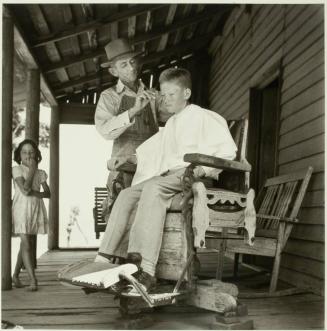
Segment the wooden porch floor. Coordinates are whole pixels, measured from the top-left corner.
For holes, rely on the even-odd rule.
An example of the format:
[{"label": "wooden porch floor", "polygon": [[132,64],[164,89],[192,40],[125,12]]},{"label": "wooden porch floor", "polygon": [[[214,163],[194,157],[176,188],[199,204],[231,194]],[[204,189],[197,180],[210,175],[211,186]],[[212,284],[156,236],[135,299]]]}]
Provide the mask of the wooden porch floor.
[{"label": "wooden porch floor", "polygon": [[[94,256],[95,251],[52,251],[44,254],[38,261],[37,277],[39,281],[39,292],[28,293],[25,288],[2,291],[2,319],[24,327],[28,329],[125,329],[125,324],[118,311],[118,303],[111,294],[99,293],[86,295],[79,288],[67,287],[59,283],[56,278],[56,271],[65,265],[81,259]],[[324,298],[315,294],[307,293],[277,298],[241,299],[241,302],[247,305],[250,319],[253,319],[255,329],[324,329]],[[214,313],[208,312],[198,309],[186,309],[182,307],[166,307],[152,313],[156,322],[148,329],[196,329],[200,330],[207,329],[214,320]],[[260,282],[256,281],[253,271],[241,267],[241,281],[237,284],[241,292],[254,290],[262,280],[262,274]],[[22,281],[27,282],[26,274],[22,273]],[[226,269],[231,269],[231,265],[226,264]]]}]

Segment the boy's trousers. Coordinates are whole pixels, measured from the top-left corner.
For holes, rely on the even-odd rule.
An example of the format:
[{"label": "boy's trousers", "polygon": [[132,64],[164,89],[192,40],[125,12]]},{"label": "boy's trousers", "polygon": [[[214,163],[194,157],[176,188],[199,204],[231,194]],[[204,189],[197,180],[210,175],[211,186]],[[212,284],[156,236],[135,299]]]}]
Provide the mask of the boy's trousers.
[{"label": "boy's trousers", "polygon": [[158,259],[161,246],[167,209],[170,207],[173,196],[182,191],[181,180],[186,168],[169,172],[164,176],[157,176],[134,186],[125,189],[120,192],[113,206],[104,235],[99,250],[99,254],[113,256],[126,257],[128,253],[140,253],[142,257],[141,267],[146,272],[152,275],[155,275],[155,269]]}]

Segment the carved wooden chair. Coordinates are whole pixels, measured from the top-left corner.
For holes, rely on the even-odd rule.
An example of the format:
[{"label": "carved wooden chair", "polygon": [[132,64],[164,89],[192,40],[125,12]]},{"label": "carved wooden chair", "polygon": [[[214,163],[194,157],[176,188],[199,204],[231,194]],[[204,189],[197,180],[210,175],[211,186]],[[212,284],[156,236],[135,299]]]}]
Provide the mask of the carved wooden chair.
[{"label": "carved wooden chair", "polygon": [[312,174],[313,168],[309,167],[299,172],[279,176],[267,179],[255,202],[257,212],[256,219],[256,225],[255,240],[253,246],[248,245],[244,243],[242,235],[236,235],[226,234],[222,240],[225,243],[220,247],[227,252],[235,253],[235,266],[234,271],[236,276],[237,272],[239,254],[245,254],[265,256],[274,258],[269,293],[276,291],[282,252],[290,235],[293,225],[298,222],[297,216]]}]

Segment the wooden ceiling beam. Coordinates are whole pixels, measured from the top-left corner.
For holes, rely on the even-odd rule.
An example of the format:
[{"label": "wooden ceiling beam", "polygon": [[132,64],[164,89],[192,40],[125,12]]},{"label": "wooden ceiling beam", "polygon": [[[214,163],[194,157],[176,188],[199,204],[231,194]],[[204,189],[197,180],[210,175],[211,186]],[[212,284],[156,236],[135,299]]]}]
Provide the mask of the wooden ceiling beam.
[{"label": "wooden ceiling beam", "polygon": [[204,13],[182,20],[170,25],[160,27],[153,30],[143,35],[137,36],[131,41],[134,45],[145,41],[149,41],[157,38],[163,35],[177,30],[196,23],[210,19],[214,16],[218,15],[226,11],[226,10],[230,10],[230,5],[221,5],[220,7],[216,7],[211,10],[208,10]]},{"label": "wooden ceiling beam", "polygon": [[[118,21],[117,21],[110,23],[110,34],[111,40],[114,40],[118,38],[119,37],[118,30]],[[112,11],[118,12],[118,4],[113,4],[110,6],[114,6],[114,10]]]},{"label": "wooden ceiling beam", "polygon": [[[152,28],[152,22],[153,24],[152,17],[152,12],[150,11],[148,11],[146,15],[145,28],[145,32],[147,32],[151,30]],[[142,45],[142,51],[145,52],[146,50],[146,43],[145,41]]]},{"label": "wooden ceiling beam", "polygon": [[[182,17],[185,18],[189,16],[192,8],[192,4],[188,4],[190,3],[183,5],[183,8]],[[179,29],[176,33],[174,42],[172,43],[177,44],[178,44],[182,38],[183,32],[184,29]]]},{"label": "wooden ceiling beam", "polygon": [[141,64],[146,64],[157,61],[159,59],[174,55],[176,56],[185,54],[187,52],[192,52],[201,48],[206,44],[213,38],[213,34],[207,34],[198,37],[194,39],[186,41],[179,45],[174,47],[169,47],[168,49],[158,52],[153,52],[141,59]]},{"label": "wooden ceiling beam", "polygon": [[93,85],[86,88],[77,89],[72,92],[68,93],[63,91],[62,92],[57,94],[56,97],[56,98],[60,103],[60,99],[65,98],[72,96],[76,96],[85,94],[85,92],[91,93],[94,92],[100,92],[105,89],[115,85],[116,83],[116,81],[112,82],[113,81],[106,81],[108,82],[104,82],[101,86],[101,89],[99,90],[98,86]]},{"label": "wooden ceiling beam", "polygon": [[[193,36],[195,32],[196,28],[196,24],[195,23],[193,27],[192,25],[185,30],[187,30],[185,34],[185,39],[191,39]],[[196,8],[196,13],[200,13],[205,9],[205,5],[203,4],[198,4]],[[221,15],[218,15],[215,17],[213,17],[211,21],[219,19],[220,21]],[[209,24],[211,23],[210,21]]]},{"label": "wooden ceiling beam", "polygon": [[146,17],[145,28],[145,32],[147,32],[151,30],[152,29],[153,21],[153,16],[151,11],[148,11]]},{"label": "wooden ceiling beam", "polygon": [[44,71],[45,73],[49,73],[53,72],[62,68],[66,68],[79,63],[95,58],[105,55],[105,52],[103,47],[100,48],[94,51],[90,52],[77,56],[72,57],[60,62],[51,64],[52,65],[44,66]]},{"label": "wooden ceiling beam", "polygon": [[81,85],[97,80],[101,77],[102,80],[110,80],[110,78],[113,82],[116,81],[109,73],[96,73],[76,79],[63,83],[53,86],[56,95],[60,92],[66,89]]},{"label": "wooden ceiling beam", "polygon": [[[73,13],[71,7],[71,5],[67,4],[61,6],[61,11],[62,9],[64,21],[66,25],[72,24],[73,25],[75,24],[74,19]],[[74,54],[74,56],[78,56],[81,54],[81,50],[78,38],[77,37],[74,37],[70,38],[71,47]],[[85,68],[84,63],[80,63],[78,70],[83,77],[85,74]]]},{"label": "wooden ceiling beam", "polygon": [[[213,38],[214,34],[208,34],[200,36],[197,38],[183,43],[178,46],[167,49],[160,52],[153,52],[141,59],[141,64],[148,64],[156,61],[161,58],[163,58],[174,55],[181,57],[187,53],[189,53],[204,47],[204,45],[208,43]],[[62,95],[63,90],[87,83],[99,79],[100,75],[99,73],[95,73],[69,82],[59,84],[53,87],[56,95]],[[107,69],[103,69],[102,72],[101,77],[103,81],[107,80],[113,82],[116,80],[108,73],[103,72]],[[149,70],[149,68],[145,68],[144,70]]]},{"label": "wooden ceiling beam", "polygon": [[62,40],[71,37],[79,35],[95,29],[100,28],[107,24],[116,23],[123,20],[127,19],[131,16],[136,16],[144,13],[150,11],[156,10],[164,6],[167,6],[167,4],[148,4],[144,5],[136,5],[125,10],[120,12],[115,13],[106,17],[93,20],[84,24],[81,24],[73,28],[67,29],[50,34],[45,37],[39,38],[33,43],[33,47],[38,47],[46,45],[46,44]]},{"label": "wooden ceiling beam", "polygon": [[[32,21],[36,31],[42,35],[47,35],[51,32],[47,21],[40,5],[36,4],[32,4],[28,7],[28,11],[31,17],[34,18]],[[51,61],[57,62],[61,61],[61,56],[54,42],[46,45],[45,52],[46,50],[47,55]],[[62,68],[55,73],[61,82],[65,82],[69,80],[69,77],[65,69],[66,68]]]},{"label": "wooden ceiling beam", "polygon": [[[169,25],[172,24],[173,21],[177,10],[177,4],[171,4],[166,18],[165,25]],[[164,50],[166,47],[168,41],[169,35],[169,33],[162,35],[158,46],[157,49],[158,52]]]},{"label": "wooden ceiling beam", "polygon": [[130,16],[128,19],[128,38],[130,39],[134,38],[136,31],[136,16]]},{"label": "wooden ceiling beam", "polygon": [[[223,7],[215,7],[215,10],[211,9],[193,17],[189,17],[174,24],[169,25],[161,27],[138,36],[130,40],[131,44],[135,45],[136,44],[146,42],[159,37],[166,34],[180,29],[192,24],[206,20],[210,19],[218,15],[223,15],[226,11],[230,11],[236,5],[220,5]],[[44,72],[48,73],[85,61],[95,57],[99,57],[105,55],[105,50],[102,48],[92,52],[83,55],[71,58],[61,62],[52,64],[44,68]]]},{"label": "wooden ceiling beam", "polygon": [[[89,45],[91,50],[96,50],[98,47],[98,37],[97,30],[95,29],[87,32],[87,36]],[[82,10],[84,15],[86,19],[86,21],[94,20],[94,9],[93,4],[81,4]],[[99,58],[95,57],[93,60],[95,68],[95,71],[98,72],[100,71],[100,67]],[[101,80],[100,78],[96,81],[96,85],[100,87],[101,85]],[[81,76],[85,76],[84,72]]]},{"label": "wooden ceiling beam", "polygon": [[[28,44],[27,39],[22,29],[17,20],[9,8],[6,5],[6,9],[13,18],[14,22],[14,45],[15,51],[17,55],[22,62],[27,68],[31,69],[35,68],[40,68],[40,66],[36,59],[36,57],[33,53],[31,46]],[[56,98],[48,81],[41,70],[40,76],[41,75],[40,79],[41,91],[45,99],[46,99],[50,106],[54,106],[58,105]]]}]

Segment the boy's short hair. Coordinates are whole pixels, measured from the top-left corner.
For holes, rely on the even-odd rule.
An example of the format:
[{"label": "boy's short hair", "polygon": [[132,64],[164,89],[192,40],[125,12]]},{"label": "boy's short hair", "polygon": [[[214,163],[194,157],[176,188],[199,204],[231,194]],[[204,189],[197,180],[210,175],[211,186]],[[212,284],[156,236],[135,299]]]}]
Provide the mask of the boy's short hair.
[{"label": "boy's short hair", "polygon": [[165,82],[174,81],[179,85],[182,87],[192,89],[192,86],[191,75],[189,71],[185,69],[181,68],[170,68],[165,70],[160,74],[159,79],[159,83],[161,84]]}]

